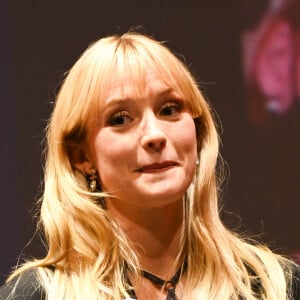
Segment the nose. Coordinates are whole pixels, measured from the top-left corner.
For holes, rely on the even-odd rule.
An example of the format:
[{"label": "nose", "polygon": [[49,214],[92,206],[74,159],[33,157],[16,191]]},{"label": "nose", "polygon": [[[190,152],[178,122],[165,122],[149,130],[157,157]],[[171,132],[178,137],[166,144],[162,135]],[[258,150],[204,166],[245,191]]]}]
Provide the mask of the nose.
[{"label": "nose", "polygon": [[141,140],[142,146],[145,150],[150,151],[157,152],[161,152],[166,145],[166,136],[161,124],[160,123],[161,121],[156,118],[154,114],[151,113],[146,116],[145,116],[143,121],[142,124],[142,136]]}]

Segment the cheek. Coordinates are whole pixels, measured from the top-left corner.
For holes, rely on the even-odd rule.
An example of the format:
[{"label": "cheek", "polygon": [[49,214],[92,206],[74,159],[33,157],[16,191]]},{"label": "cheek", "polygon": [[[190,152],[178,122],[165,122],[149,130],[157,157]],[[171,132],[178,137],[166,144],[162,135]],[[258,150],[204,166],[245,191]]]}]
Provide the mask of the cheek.
[{"label": "cheek", "polygon": [[[95,134],[95,135],[93,143],[93,157],[98,164],[104,162],[108,161],[112,161],[119,157],[125,149],[124,148],[124,142],[121,137],[117,136],[113,133],[105,128],[104,128]],[[120,146],[123,145],[123,147]]]},{"label": "cheek", "polygon": [[179,145],[182,147],[183,152],[191,156],[190,158],[192,159],[196,159],[197,155],[197,145],[196,130],[194,122],[194,120],[190,117],[185,120],[185,121],[182,125],[180,130],[177,132],[178,140]]},{"label": "cheek", "polygon": [[93,145],[93,160],[95,164],[99,174],[102,184],[106,185],[117,177],[119,173],[121,177],[121,172],[125,172],[127,169],[124,163],[125,161],[128,165],[133,158],[133,154],[131,150],[131,145],[125,137],[116,136],[110,132],[110,134],[104,130],[98,133],[95,137]]}]

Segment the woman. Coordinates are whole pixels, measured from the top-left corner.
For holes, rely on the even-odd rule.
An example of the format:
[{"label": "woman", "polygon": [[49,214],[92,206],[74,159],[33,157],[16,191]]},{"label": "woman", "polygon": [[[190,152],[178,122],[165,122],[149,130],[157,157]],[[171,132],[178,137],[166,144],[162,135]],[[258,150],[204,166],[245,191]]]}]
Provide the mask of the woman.
[{"label": "woman", "polygon": [[[47,131],[48,147],[45,175],[45,188],[41,209],[41,223],[47,238],[48,252],[45,258],[26,263],[14,273],[11,280],[2,289],[2,294],[9,299],[69,299],[293,299],[292,291],[297,287],[292,285],[293,267],[289,261],[270,252],[266,247],[251,245],[224,227],[218,215],[218,192],[215,170],[218,153],[218,138],[210,110],[188,69],[163,45],[146,36],[134,33],[127,33],[121,36],[103,38],[87,49],[68,74],[59,94]],[[18,294],[27,294],[22,298],[17,298]]]},{"label": "woman", "polygon": [[246,83],[248,103],[248,113],[250,121],[256,125],[266,125],[279,119],[295,111],[298,105],[299,91],[298,68],[299,45],[300,13],[300,2],[292,0],[290,1],[283,1],[274,6],[270,5],[269,9],[264,15],[262,19],[255,27],[255,29],[247,30],[244,34],[244,52]]}]

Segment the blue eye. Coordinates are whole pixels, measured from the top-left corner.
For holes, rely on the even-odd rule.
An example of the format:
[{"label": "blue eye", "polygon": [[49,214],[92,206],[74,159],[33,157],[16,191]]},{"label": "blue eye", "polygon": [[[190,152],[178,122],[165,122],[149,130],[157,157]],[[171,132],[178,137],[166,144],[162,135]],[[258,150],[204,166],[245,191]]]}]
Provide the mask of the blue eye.
[{"label": "blue eye", "polygon": [[160,116],[172,116],[176,115],[181,112],[183,108],[183,104],[174,102],[169,102],[165,104],[164,104],[160,110],[159,113]]},{"label": "blue eye", "polygon": [[127,111],[122,111],[115,114],[111,117],[109,119],[107,122],[108,125],[111,126],[122,126],[126,125],[132,121],[132,119]]}]

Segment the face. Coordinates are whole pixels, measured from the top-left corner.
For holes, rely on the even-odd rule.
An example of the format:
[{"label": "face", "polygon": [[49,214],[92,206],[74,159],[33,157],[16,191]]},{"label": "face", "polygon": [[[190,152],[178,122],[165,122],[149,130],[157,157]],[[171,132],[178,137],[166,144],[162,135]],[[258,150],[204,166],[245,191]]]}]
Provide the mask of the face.
[{"label": "face", "polygon": [[137,95],[135,87],[129,83],[125,85],[120,83],[123,89],[118,88],[118,83],[114,84],[109,91],[108,95],[101,109],[98,125],[93,135],[90,146],[94,164],[99,172],[102,189],[115,196],[114,200],[133,205],[155,207],[172,203],[172,201],[180,201],[194,176],[197,157],[196,131],[193,119],[186,108],[186,100],[163,82],[154,73],[148,73],[145,91],[142,95]]},{"label": "face", "polygon": [[272,101],[273,109],[279,113],[283,113],[290,108],[292,98],[292,82],[291,78],[292,72],[292,62],[293,56],[292,47],[293,49],[292,40],[292,36],[291,29],[288,23],[284,22],[279,22],[274,28],[268,40],[266,45],[260,54],[256,74],[261,89],[266,96]]}]

